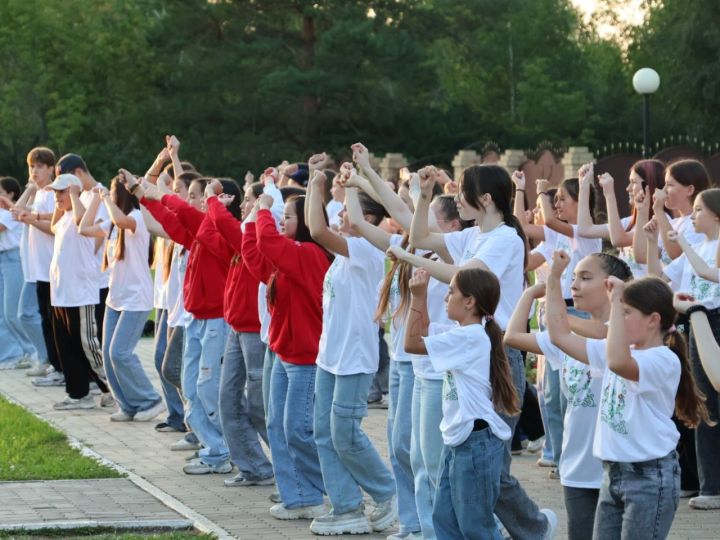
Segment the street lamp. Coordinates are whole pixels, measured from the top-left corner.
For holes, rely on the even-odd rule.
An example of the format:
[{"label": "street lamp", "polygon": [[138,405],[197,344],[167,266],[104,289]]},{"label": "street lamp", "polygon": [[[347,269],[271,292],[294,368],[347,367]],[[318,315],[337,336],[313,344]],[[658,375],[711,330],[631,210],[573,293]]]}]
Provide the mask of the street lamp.
[{"label": "street lamp", "polygon": [[635,90],[638,94],[642,95],[644,100],[643,117],[643,158],[647,159],[650,155],[650,137],[649,133],[650,129],[650,95],[654,93],[658,90],[660,83],[660,78],[657,72],[650,68],[641,68],[634,74],[632,82]]}]

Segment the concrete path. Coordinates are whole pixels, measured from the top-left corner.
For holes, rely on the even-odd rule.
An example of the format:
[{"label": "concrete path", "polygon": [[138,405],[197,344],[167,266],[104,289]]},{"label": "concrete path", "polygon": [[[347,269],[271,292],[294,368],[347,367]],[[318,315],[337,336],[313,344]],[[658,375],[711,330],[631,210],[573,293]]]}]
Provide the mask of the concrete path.
[{"label": "concrete path", "polygon": [[[170,452],[169,445],[180,437],[176,434],[154,432],[153,423],[109,423],[109,410],[99,409],[85,411],[54,411],[51,405],[65,396],[62,388],[35,388],[21,370],[0,372],[0,391],[58,427],[104,457],[131,471],[236,537],[243,539],[308,539],[313,537],[308,528],[309,522],[285,522],[276,520],[268,515],[270,487],[229,488],[223,486],[224,475],[188,476],[181,472],[187,452]],[[535,466],[536,456],[522,455],[513,460],[513,472],[540,506],[553,508],[558,514],[560,522],[558,538],[565,538],[565,517],[560,482],[547,479],[547,470]],[[720,511],[702,512],[689,509],[686,501],[682,501],[669,538],[680,540],[720,539]],[[385,430],[386,411],[371,410],[363,425],[383,456],[388,458]],[[157,386],[157,376],[152,365],[152,340],[142,339],[138,350],[148,373]],[[370,535],[363,538],[381,539],[392,530],[384,534]]]}]

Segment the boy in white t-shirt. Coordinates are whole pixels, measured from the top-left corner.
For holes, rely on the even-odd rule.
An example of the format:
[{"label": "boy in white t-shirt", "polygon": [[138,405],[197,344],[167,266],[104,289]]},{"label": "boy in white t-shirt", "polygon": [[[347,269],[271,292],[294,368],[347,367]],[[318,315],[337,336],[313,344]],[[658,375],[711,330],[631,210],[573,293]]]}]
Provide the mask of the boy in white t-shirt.
[{"label": "boy in white t-shirt", "polygon": [[[52,222],[52,229],[55,235],[54,251],[50,267],[51,303],[53,307],[53,328],[58,346],[58,353],[63,369],[68,397],[54,406],[57,410],[80,409],[90,409],[95,407],[95,402],[89,392],[90,380],[94,381],[105,395],[109,397],[109,390],[106,384],[94,307],[100,302],[98,283],[99,268],[95,252],[95,243],[93,239],[82,237],[79,233],[74,213],[85,212],[79,197],[83,185],[78,178],[70,174],[60,174],[49,187],[55,192],[56,206]],[[112,401],[103,396],[107,403]]]}]

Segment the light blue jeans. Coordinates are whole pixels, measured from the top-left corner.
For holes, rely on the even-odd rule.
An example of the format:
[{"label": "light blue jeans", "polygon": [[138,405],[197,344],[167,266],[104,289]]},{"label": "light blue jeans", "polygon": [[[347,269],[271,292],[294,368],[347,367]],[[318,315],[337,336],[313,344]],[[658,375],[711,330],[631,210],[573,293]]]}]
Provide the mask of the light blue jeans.
[{"label": "light blue jeans", "polygon": [[177,387],[170,383],[165,377],[163,373],[163,365],[165,356],[167,351],[169,330],[167,324],[168,311],[164,309],[156,309],[155,332],[154,363],[161,382],[161,389],[163,397],[167,410],[167,416],[165,422],[169,425],[179,430],[184,430],[184,406],[180,392]]},{"label": "light blue jeans", "polygon": [[227,329],[225,321],[221,318],[200,320],[193,318],[186,328],[182,378],[183,393],[186,401],[186,422],[204,446],[199,452],[200,460],[215,468],[229,460],[229,452],[224,440],[219,415],[218,405],[221,364]]},{"label": "light blue jeans", "polygon": [[427,540],[434,540],[436,537],[432,521],[432,512],[436,490],[439,480],[439,474],[441,463],[441,457],[444,446],[439,426],[443,416],[442,409],[442,380],[425,379],[416,376],[414,380],[412,408],[412,434],[410,448],[410,456],[415,486],[415,500],[423,538]]},{"label": "light blue jeans", "polygon": [[680,485],[680,468],[677,454],[674,450],[663,458],[635,463],[604,462],[604,475],[595,516],[593,540],[658,540],[667,538],[679,503]]},{"label": "light blue jeans", "polygon": [[367,397],[375,374],[334,375],[318,367],[315,391],[315,410],[314,415],[315,437],[325,486],[335,513],[340,514],[358,509],[362,501],[361,487],[378,503],[390,500],[395,493],[395,483],[392,476],[369,439],[361,427],[362,418],[367,416]]},{"label": "light blue jeans", "polygon": [[438,539],[445,540],[466,539],[489,540],[502,540],[493,512],[500,490],[500,479],[504,464],[504,451],[505,443],[495,436],[488,427],[479,431],[473,431],[464,442],[455,447],[445,446],[442,456],[442,467],[432,515],[435,530]]},{"label": "light blue jeans", "polygon": [[121,409],[130,416],[152,407],[158,403],[161,398],[154,388],[143,368],[139,358],[134,351],[149,315],[150,311],[117,311],[106,305],[104,321],[102,349],[103,353],[103,360],[108,384]]},{"label": "light blue jeans", "polygon": [[263,361],[262,390],[263,403],[266,419],[266,427],[267,425],[267,417],[269,413],[270,385],[273,368],[276,358],[275,354],[267,344]]},{"label": "light blue jeans", "polygon": [[269,408],[267,419],[267,429],[277,487],[285,507],[296,508],[323,504],[324,489],[317,448],[313,436],[313,422],[312,418],[316,369],[315,365],[300,365],[287,362],[276,356],[273,366],[270,383]]},{"label": "light blue jeans", "polygon": [[273,476],[272,467],[261,447],[260,438],[267,442],[267,434],[262,396],[262,377],[265,346],[260,339],[259,333],[240,332],[230,329],[227,338],[221,372],[219,407],[223,430],[232,460],[246,478],[265,479]]},{"label": "light blue jeans", "polygon": [[562,445],[564,426],[564,416],[567,405],[567,400],[561,390],[560,380],[561,370],[552,370],[546,360],[543,381],[543,398],[545,415],[546,441],[546,445],[552,460],[556,465],[559,463]]},{"label": "light blue jeans", "polygon": [[24,282],[21,292],[20,301],[18,307],[18,316],[26,335],[37,353],[38,359],[40,363],[47,363],[48,355],[42,328],[42,320],[40,314],[37,293],[36,283],[32,282]]},{"label": "light blue jeans", "polygon": [[399,520],[399,533],[404,535],[420,531],[420,526],[415,498],[415,485],[413,471],[411,463],[412,411],[413,388],[415,379],[411,362],[397,362],[391,359],[389,369],[389,404],[387,422],[388,452],[395,479],[398,502]]},{"label": "light blue jeans", "polygon": [[31,355],[35,353],[35,349],[29,339],[18,316],[23,279],[19,250],[15,248],[7,250],[0,251],[0,308],[2,319],[0,323],[0,341],[3,345],[0,354],[0,361],[10,361],[15,360],[24,355]]}]

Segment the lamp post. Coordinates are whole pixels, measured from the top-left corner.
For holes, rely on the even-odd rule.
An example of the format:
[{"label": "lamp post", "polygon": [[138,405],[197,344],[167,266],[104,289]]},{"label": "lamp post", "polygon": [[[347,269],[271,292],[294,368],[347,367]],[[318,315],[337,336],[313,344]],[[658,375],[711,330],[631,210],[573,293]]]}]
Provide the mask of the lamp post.
[{"label": "lamp post", "polygon": [[658,90],[660,83],[660,78],[657,72],[650,68],[641,68],[634,74],[632,82],[634,88],[637,93],[643,96],[644,103],[643,110],[643,158],[647,159],[650,155],[650,96]]}]

